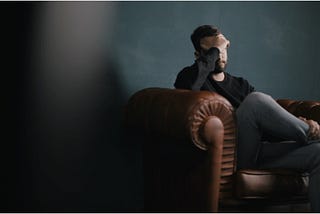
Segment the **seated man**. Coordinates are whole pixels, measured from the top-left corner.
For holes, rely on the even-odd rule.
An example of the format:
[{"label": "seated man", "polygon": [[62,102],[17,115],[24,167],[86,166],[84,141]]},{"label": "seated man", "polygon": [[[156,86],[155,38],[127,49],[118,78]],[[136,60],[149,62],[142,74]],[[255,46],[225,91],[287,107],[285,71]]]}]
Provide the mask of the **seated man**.
[{"label": "seated man", "polygon": [[[288,112],[279,105],[273,98],[266,94],[256,91],[245,79],[233,76],[225,71],[227,63],[227,49],[231,44],[220,31],[215,27],[207,25],[196,28],[190,37],[195,49],[195,54],[196,60],[194,64],[183,69],[178,75],[174,86],[179,89],[202,90],[214,91],[227,98],[236,110],[238,135],[237,165],[239,169],[269,168],[283,168],[296,170],[309,173],[309,196],[312,211],[316,212],[320,212],[320,128],[317,122],[303,118],[298,118]],[[266,140],[273,141],[274,139],[295,141],[295,143],[285,144],[268,144],[269,149],[265,149],[262,142]]]}]

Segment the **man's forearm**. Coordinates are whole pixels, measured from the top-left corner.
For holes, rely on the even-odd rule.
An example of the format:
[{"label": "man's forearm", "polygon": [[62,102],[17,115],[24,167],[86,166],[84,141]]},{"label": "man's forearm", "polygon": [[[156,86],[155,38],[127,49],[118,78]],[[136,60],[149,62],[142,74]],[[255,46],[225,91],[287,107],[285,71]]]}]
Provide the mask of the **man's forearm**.
[{"label": "man's forearm", "polygon": [[200,57],[197,61],[198,68],[198,72],[197,76],[195,80],[191,86],[191,90],[200,90],[207,78],[210,73],[211,72],[215,70],[216,61],[219,59],[219,49],[216,48],[212,48],[212,50],[209,55]]}]

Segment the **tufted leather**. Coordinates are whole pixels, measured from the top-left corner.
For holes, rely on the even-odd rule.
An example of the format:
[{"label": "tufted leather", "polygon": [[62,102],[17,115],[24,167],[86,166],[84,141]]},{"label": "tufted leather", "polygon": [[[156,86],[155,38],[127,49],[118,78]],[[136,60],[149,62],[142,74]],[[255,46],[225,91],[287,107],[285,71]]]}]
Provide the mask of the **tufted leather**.
[{"label": "tufted leather", "polygon": [[188,90],[178,90],[155,88],[148,88],[135,93],[129,100],[126,110],[126,122],[129,127],[142,129],[146,133],[150,134],[155,133],[175,138],[190,139],[193,141],[196,146],[204,150],[207,149],[206,141],[202,138],[202,134],[200,129],[209,116],[218,116],[222,120],[227,134],[226,138],[234,138],[234,121],[233,108],[229,102],[223,97],[216,93],[206,91],[196,92]]},{"label": "tufted leather", "polygon": [[[205,207],[206,211],[217,211],[219,201],[221,202],[236,198],[244,199],[249,197],[258,198],[263,194],[270,196],[282,196],[277,193],[274,181],[286,181],[289,177],[293,183],[282,184],[283,192],[291,193],[287,191],[294,183],[300,191],[299,197],[305,193],[306,185],[305,178],[299,174],[275,171],[261,171],[257,170],[249,171],[236,171],[236,136],[235,115],[233,107],[225,98],[214,92],[156,88],[148,88],[135,93],[130,99],[126,107],[126,127],[135,132],[149,137],[144,142],[145,165],[144,167],[146,183],[145,188],[149,192],[147,204],[153,204],[148,211],[192,211],[186,207],[193,203],[200,202],[194,207]],[[279,104],[295,115],[320,121],[320,102],[306,101],[278,100]],[[174,163],[184,162],[190,166],[179,166],[190,168],[188,172],[180,172]],[[183,156],[181,152],[186,145],[190,146],[192,153]],[[164,162],[163,157],[170,150],[174,157]],[[174,194],[176,199],[167,199],[170,194]],[[185,182],[176,182],[185,176]],[[170,186],[169,191],[163,194],[164,189]],[[151,180],[157,180],[157,184],[150,184]],[[159,149],[161,144],[166,145],[163,150]],[[252,182],[260,178],[262,182]],[[163,185],[160,190],[154,187]],[[165,209],[167,202],[172,204]],[[190,192],[189,200],[185,199]],[[151,198],[158,193],[159,197]],[[204,200],[208,204],[200,204]],[[162,170],[156,172],[157,168]],[[179,195],[179,191],[184,192]]]},{"label": "tufted leather", "polygon": [[[235,170],[235,141],[236,137],[235,128],[234,111],[232,105],[225,98],[214,92],[202,91],[179,90],[177,89],[148,88],[135,93],[129,100],[126,110],[126,124],[133,129],[138,130],[142,130],[146,135],[164,136],[191,142],[201,150],[208,150],[209,146],[212,149],[208,152],[209,160],[209,167],[213,169],[210,175],[213,182],[209,182],[208,185],[215,189],[207,195],[215,195],[216,199],[220,191],[220,200],[224,198],[232,197],[232,176]],[[223,134],[220,138],[214,137],[219,135],[214,132],[213,141],[207,141],[205,138],[213,133],[207,129],[207,133],[204,133],[205,127],[213,124],[212,117],[218,118],[222,122]],[[214,203],[210,203],[212,209],[216,210],[218,205],[218,201],[213,199]],[[182,142],[178,140],[175,142]]]},{"label": "tufted leather", "polygon": [[281,99],[277,100],[277,102],[288,111],[293,114],[297,116],[301,116],[306,118],[308,119],[312,119],[320,123],[320,101],[297,101],[285,99]]}]

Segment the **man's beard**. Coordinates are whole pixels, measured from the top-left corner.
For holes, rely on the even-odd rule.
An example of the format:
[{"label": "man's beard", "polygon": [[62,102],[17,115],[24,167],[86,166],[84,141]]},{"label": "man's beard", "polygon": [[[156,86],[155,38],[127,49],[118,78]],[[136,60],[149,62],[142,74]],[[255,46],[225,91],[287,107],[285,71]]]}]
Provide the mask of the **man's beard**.
[{"label": "man's beard", "polygon": [[218,60],[215,64],[215,70],[213,72],[214,74],[218,74],[224,72],[226,69],[227,64],[226,63],[222,63],[225,65],[221,65],[219,61]]}]

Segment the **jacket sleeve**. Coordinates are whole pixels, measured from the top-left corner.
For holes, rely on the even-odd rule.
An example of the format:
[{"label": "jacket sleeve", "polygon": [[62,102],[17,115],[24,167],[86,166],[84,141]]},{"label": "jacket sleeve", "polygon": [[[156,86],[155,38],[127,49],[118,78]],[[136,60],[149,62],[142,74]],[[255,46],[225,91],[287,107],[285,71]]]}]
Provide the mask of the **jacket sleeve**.
[{"label": "jacket sleeve", "polygon": [[212,48],[211,52],[210,50],[210,55],[206,56],[203,56],[196,60],[196,63],[189,67],[184,68],[182,71],[180,71],[176,79],[174,86],[178,89],[187,89],[197,91],[199,91],[203,85],[206,79],[212,70],[213,71],[215,68],[215,62],[218,60],[219,56],[219,50],[216,48]]}]

